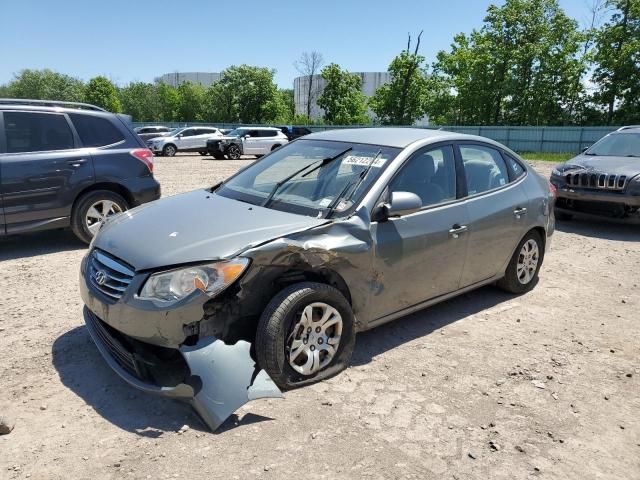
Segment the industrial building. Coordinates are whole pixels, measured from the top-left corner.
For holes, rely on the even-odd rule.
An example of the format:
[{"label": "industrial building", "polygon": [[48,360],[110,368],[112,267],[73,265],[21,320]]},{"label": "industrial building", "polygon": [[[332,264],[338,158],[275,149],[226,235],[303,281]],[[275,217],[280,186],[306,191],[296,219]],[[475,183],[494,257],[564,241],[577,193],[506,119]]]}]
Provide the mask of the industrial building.
[{"label": "industrial building", "polygon": [[[306,115],[308,94],[309,90],[309,79],[312,78],[312,98],[311,119],[318,119],[322,117],[323,113],[322,109],[316,103],[317,99],[322,93],[326,83],[320,75],[311,76],[301,76],[294,79],[294,92],[295,114]],[[391,74],[388,72],[352,72],[359,75],[362,80],[362,86],[361,90],[367,97],[371,97],[380,86],[391,81]],[[370,110],[369,115],[374,116]]]},{"label": "industrial building", "polygon": [[171,73],[167,73],[160,76],[154,80],[158,83],[164,83],[177,88],[179,85],[188,81],[195,84],[197,83],[207,87],[220,80],[222,74],[213,72],[175,72]]}]

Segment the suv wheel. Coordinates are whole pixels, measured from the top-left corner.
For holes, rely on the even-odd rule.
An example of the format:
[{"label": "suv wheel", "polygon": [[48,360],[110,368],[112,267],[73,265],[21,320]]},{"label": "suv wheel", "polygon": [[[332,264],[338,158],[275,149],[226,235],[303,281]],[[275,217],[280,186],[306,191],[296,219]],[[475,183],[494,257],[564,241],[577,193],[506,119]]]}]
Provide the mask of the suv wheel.
[{"label": "suv wheel", "polygon": [[255,346],[258,363],[281,389],[286,390],[314,383],[331,377],[345,369],[349,363],[355,346],[355,321],[350,305],[343,295],[334,287],[320,283],[304,282],[289,286],[274,297],[261,316],[257,330]]},{"label": "suv wheel", "polygon": [[199,151],[199,153],[201,156],[205,156],[207,155],[207,151]]},{"label": "suv wheel", "polygon": [[97,190],[84,195],[77,202],[73,210],[71,222],[72,230],[79,239],[86,243],[90,243],[92,239],[99,230],[102,223],[109,216],[126,211],[129,207],[127,201],[121,196],[114,192],[106,190]]},{"label": "suv wheel", "polygon": [[227,149],[226,154],[227,152],[227,155],[230,159],[235,160],[240,159],[241,155],[240,149],[237,145],[233,144],[231,144]]},{"label": "suv wheel", "polygon": [[541,237],[536,231],[530,231],[520,242],[506,270],[505,277],[498,281],[497,285],[501,288],[511,293],[520,294],[530,291],[534,287],[537,282],[538,274],[542,264],[544,255],[544,249]]},{"label": "suv wheel", "polygon": [[271,151],[273,151],[281,146],[280,144],[275,144],[277,145],[273,145],[271,149]]},{"label": "suv wheel", "polygon": [[166,156],[173,157],[177,153],[177,149],[174,145],[170,144],[166,145],[165,145],[162,151],[163,155]]}]

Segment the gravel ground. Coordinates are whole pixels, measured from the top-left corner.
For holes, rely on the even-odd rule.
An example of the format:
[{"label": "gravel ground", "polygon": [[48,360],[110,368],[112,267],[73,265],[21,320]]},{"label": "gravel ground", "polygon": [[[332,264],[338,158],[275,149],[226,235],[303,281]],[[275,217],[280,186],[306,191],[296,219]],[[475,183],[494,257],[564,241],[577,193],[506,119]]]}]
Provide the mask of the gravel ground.
[{"label": "gravel ground", "polygon": [[[535,290],[518,298],[487,287],[360,335],[350,369],[328,382],[286,393],[286,400],[259,400],[245,405],[215,435],[206,431],[187,405],[141,394],[123,383],[100,358],[83,325],[77,284],[78,264],[86,249],[69,233],[60,231],[0,239],[0,415],[15,420],[15,430],[0,437],[0,478],[102,478],[294,478],[302,475],[314,478],[367,478],[510,479],[515,478],[640,479],[640,227],[576,219],[559,225]],[[156,173],[167,196],[217,182],[251,161],[216,161],[206,157],[186,155],[157,159]],[[540,162],[534,166],[547,175],[553,165]]]}]

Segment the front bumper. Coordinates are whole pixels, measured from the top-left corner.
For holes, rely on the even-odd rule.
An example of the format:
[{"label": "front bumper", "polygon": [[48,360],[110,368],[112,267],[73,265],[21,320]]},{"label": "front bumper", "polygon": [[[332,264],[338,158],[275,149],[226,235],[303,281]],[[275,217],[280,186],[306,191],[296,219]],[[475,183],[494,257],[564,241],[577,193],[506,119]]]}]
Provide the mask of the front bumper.
[{"label": "front bumper", "polygon": [[80,276],[80,291],[85,304],[83,311],[86,326],[97,348],[107,363],[121,378],[132,386],[147,393],[164,396],[189,402],[209,428],[214,431],[238,408],[251,400],[259,398],[281,398],[282,394],[264,370],[260,369],[250,352],[250,343],[241,340],[231,346],[213,336],[202,337],[192,346],[184,345],[178,338],[186,338],[182,326],[202,317],[202,305],[197,305],[198,315],[190,308],[181,308],[164,311],[157,309],[151,311],[138,308],[134,294],[147,276],[136,274],[127,290],[119,300],[108,302],[86,282],[86,264],[84,260]]},{"label": "front bumper", "polygon": [[569,186],[564,182],[552,177],[551,181],[557,188],[557,198],[555,206],[557,210],[569,213],[584,213],[621,218],[637,212],[640,207],[640,195],[633,191],[620,192],[604,191],[593,189],[586,189],[576,188]]}]

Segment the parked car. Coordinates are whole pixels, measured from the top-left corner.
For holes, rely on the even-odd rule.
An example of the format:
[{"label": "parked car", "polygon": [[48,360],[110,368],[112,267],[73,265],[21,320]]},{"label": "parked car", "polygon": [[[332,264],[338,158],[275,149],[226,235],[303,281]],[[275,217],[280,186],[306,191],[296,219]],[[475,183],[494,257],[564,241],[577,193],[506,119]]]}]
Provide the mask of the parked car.
[{"label": "parked car", "polygon": [[106,218],[160,197],[160,186],[153,176],[153,154],[120,116],[112,114],[92,105],[74,103],[28,100],[0,99],[0,235],[70,227],[82,241],[89,243]]},{"label": "parked car", "polygon": [[167,135],[172,130],[168,127],[162,126],[144,126],[135,128],[134,131],[145,141],[155,138]]},{"label": "parked car", "polygon": [[219,129],[214,127],[183,127],[172,130],[165,136],[149,140],[147,144],[152,151],[159,155],[168,156],[172,157],[178,152],[198,152],[202,155],[206,155],[207,151],[207,140],[214,138],[220,138],[222,135]]},{"label": "parked car", "polygon": [[607,135],[579,155],[552,170],[551,181],[558,189],[556,208],[558,218],[565,220],[571,219],[575,213],[585,213],[624,219],[631,218],[640,219],[640,126],[625,126]]},{"label": "parked car", "polygon": [[224,159],[225,156],[231,159],[238,159],[243,155],[254,155],[258,157],[262,156],[289,142],[287,137],[280,129],[271,127],[240,127],[219,138],[210,139],[207,143],[207,149],[208,153],[218,159]]},{"label": "parked car", "polygon": [[295,139],[312,133],[312,131],[306,127],[292,126],[277,126],[287,137],[289,141],[295,140]]},{"label": "parked car", "polygon": [[123,379],[143,390],[189,400],[212,430],[248,399],[281,395],[279,389],[291,389],[326,379],[348,367],[357,333],[493,282],[508,292],[520,294],[533,289],[554,229],[552,186],[508,148],[486,138],[448,132],[406,128],[370,128],[314,133],[280,148],[216,186],[162,199],[152,205],[106,222],[81,266],[80,287],[88,329],[107,362]]}]

